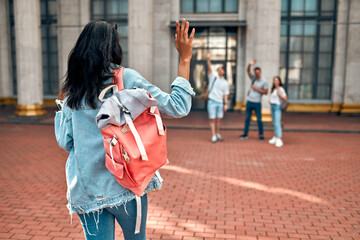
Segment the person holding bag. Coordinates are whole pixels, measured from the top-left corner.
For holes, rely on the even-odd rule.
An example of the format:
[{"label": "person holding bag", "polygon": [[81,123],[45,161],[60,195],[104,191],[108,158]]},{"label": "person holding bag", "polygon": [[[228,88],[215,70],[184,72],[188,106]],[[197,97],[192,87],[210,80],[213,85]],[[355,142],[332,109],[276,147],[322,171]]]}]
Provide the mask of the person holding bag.
[{"label": "person holding bag", "polygon": [[225,112],[227,111],[228,98],[229,92],[229,86],[227,81],[224,77],[225,71],[223,66],[217,67],[217,75],[213,74],[211,63],[211,53],[212,52],[208,51],[207,56],[208,75],[209,83],[209,90],[207,106],[208,114],[210,125],[212,135],[211,142],[214,143],[218,141],[224,141],[220,133],[220,129],[221,121]]},{"label": "person holding bag", "polygon": [[270,145],[271,144],[275,144],[276,147],[282,147],[283,145],[282,136],[281,119],[282,111],[281,106],[282,102],[287,102],[287,96],[285,91],[280,77],[276,75],[273,79],[273,83],[271,91],[270,99],[271,109],[272,120],[274,128],[274,134],[273,138],[269,140]]},{"label": "person holding bag", "polygon": [[[58,98],[63,99],[62,109],[56,113],[54,123],[56,139],[59,145],[69,153],[66,165],[67,197],[70,214],[77,213],[81,222],[86,239],[95,239],[114,240],[115,218],[121,227],[125,240],[146,240],[147,192],[161,188],[161,178],[159,174],[155,174],[141,195],[141,227],[139,232],[135,231],[137,219],[137,202],[132,191],[120,185],[114,176],[105,166],[105,152],[102,135],[96,124],[96,116],[102,104],[98,98],[100,92],[107,87],[117,83],[114,73],[121,68],[122,56],[122,50],[120,44],[120,38],[117,26],[101,20],[95,20],[88,23],[83,30],[69,56],[67,75]],[[122,69],[123,85],[124,89],[142,88],[149,92],[158,102],[157,106],[161,114],[172,117],[179,118],[187,115],[191,108],[191,96],[195,94],[189,82],[190,62],[192,55],[193,40],[195,29],[188,35],[189,23],[183,18],[181,26],[177,20],[176,27],[175,44],[180,56],[178,71],[178,75],[171,85],[172,89],[170,94],[162,91],[156,86],[150,83],[134,70],[129,68]]]}]

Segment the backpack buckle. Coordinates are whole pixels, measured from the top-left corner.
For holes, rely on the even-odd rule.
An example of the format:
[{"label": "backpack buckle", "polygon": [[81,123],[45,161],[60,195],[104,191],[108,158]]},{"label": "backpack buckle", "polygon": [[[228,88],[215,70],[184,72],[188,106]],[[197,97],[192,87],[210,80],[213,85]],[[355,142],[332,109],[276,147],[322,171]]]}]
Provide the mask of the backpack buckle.
[{"label": "backpack buckle", "polygon": [[122,133],[126,133],[130,131],[130,129],[128,125],[129,124],[125,124],[122,128],[121,131]]},{"label": "backpack buckle", "polygon": [[114,135],[110,142],[111,145],[114,146],[116,145],[118,141],[117,140],[116,136]]},{"label": "backpack buckle", "polygon": [[130,111],[124,107],[122,107],[122,111],[126,114],[130,114]]}]

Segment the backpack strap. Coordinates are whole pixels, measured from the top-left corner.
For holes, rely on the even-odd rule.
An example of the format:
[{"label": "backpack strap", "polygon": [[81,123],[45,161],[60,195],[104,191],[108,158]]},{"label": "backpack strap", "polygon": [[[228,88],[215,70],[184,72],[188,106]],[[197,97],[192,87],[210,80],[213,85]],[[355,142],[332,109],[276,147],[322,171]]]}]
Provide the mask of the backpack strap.
[{"label": "backpack strap", "polygon": [[111,89],[115,92],[119,91],[124,90],[123,79],[122,75],[124,67],[120,67],[120,68],[114,70],[113,72],[114,76],[116,79],[117,84],[116,85],[114,84],[108,86],[102,90],[98,97],[98,99],[102,102],[104,102],[104,98],[107,91]]},{"label": "backpack strap", "polygon": [[[135,226],[135,230],[134,234],[136,234],[140,233],[141,222],[142,214],[141,197],[135,195],[137,210],[136,222]],[[155,172],[155,174],[158,178],[160,182],[163,182],[163,180],[158,170]]]},{"label": "backpack strap", "polygon": [[209,94],[210,94],[212,90],[217,79],[217,77],[215,77],[213,82],[212,85],[209,90]]},{"label": "backpack strap", "polygon": [[124,115],[126,122],[128,125],[134,137],[139,150],[141,155],[142,160],[144,161],[148,161],[148,157],[144,146],[139,134],[138,133],[136,129],[130,116],[130,114],[126,113],[124,113]]},{"label": "backpack strap", "polygon": [[141,198],[139,196],[135,195],[136,203],[137,207],[137,211],[136,222],[135,230],[134,234],[136,234],[140,233],[141,219],[142,215],[141,212],[142,214],[141,203]]},{"label": "backpack strap", "polygon": [[163,127],[163,123],[161,118],[157,113],[156,115],[155,111],[157,107],[158,106],[153,106],[150,108],[150,112],[147,112],[150,114],[154,116],[155,118],[158,130],[158,134],[161,135],[165,135],[165,132]]},{"label": "backpack strap", "polygon": [[104,102],[104,98],[106,93],[107,93],[108,90],[112,88],[113,89],[113,93],[114,92],[118,91],[118,86],[116,85],[111,85],[102,90],[98,97],[98,99],[102,102]]}]

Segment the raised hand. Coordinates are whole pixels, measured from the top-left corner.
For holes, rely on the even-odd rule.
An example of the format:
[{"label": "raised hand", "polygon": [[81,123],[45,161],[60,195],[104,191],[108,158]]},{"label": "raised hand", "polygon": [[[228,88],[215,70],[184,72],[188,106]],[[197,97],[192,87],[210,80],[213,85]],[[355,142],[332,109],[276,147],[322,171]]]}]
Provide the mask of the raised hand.
[{"label": "raised hand", "polygon": [[182,19],[182,21],[181,28],[178,21],[176,21],[176,27],[175,44],[180,56],[180,59],[187,61],[190,61],[192,56],[193,40],[195,32],[195,29],[193,28],[189,38],[189,35],[188,37],[189,23],[184,19]]},{"label": "raised hand", "polygon": [[249,62],[251,63],[248,64],[253,65],[256,63],[256,59],[253,60]]},{"label": "raised hand", "polygon": [[212,70],[211,61],[212,52],[210,51],[208,51],[206,56],[207,58],[208,73],[208,74],[212,74]]},{"label": "raised hand", "polygon": [[206,57],[207,55],[207,59],[211,59],[212,56],[212,52],[210,51],[208,51]]}]

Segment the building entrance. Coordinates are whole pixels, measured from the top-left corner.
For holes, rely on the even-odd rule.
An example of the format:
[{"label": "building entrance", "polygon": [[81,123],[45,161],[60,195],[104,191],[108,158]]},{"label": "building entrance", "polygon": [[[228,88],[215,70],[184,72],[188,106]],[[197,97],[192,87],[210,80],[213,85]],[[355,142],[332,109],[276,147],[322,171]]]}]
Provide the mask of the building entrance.
[{"label": "building entrance", "polygon": [[201,93],[203,92],[205,84],[209,81],[207,75],[208,71],[206,55],[208,51],[212,51],[212,58],[211,60],[213,72],[217,74],[216,71],[218,67],[223,66],[225,70],[225,77],[228,81],[230,90],[229,103],[229,109],[232,110],[234,106],[235,102],[236,74],[237,39],[237,27],[202,27],[200,28],[196,27],[196,34],[193,43],[193,56],[191,61],[190,74],[190,81],[196,93],[196,95],[193,100],[192,110],[206,110],[205,102],[201,98]]}]

